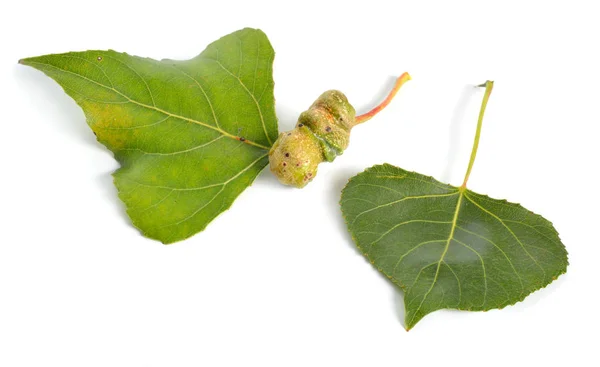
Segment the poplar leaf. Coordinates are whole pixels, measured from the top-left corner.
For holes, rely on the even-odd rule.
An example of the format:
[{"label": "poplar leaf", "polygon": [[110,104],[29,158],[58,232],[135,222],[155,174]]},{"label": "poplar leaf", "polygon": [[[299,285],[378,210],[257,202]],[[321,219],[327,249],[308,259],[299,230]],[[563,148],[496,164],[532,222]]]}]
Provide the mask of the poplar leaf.
[{"label": "poplar leaf", "polygon": [[467,189],[463,190],[440,182],[429,177],[386,164],[372,167],[352,178],[342,192],[341,207],[349,230],[358,247],[373,265],[405,291],[405,323],[408,330],[429,313],[444,308],[478,311],[504,307],[522,300],[530,293],[547,285],[567,270],[567,252],[551,222],[519,205],[481,195]]},{"label": "poplar leaf", "polygon": [[89,125],[101,143],[111,150],[121,166],[113,175],[120,199],[124,202],[132,222],[146,236],[167,243],[183,240],[204,229],[209,222],[228,208],[268,163],[268,152],[278,133],[274,104],[272,69],[274,50],[263,31],[247,28],[228,35],[212,43],[197,57],[184,61],[148,59],[112,51],[86,51],[27,58],[19,62],[40,70],[56,81],[83,110]]},{"label": "poplar leaf", "polygon": [[405,325],[408,331],[428,313],[444,308],[479,311],[502,308],[523,300],[529,294],[546,286],[566,271],[568,263],[567,252],[552,224],[548,220],[519,205],[481,195],[466,188],[477,151],[484,111],[494,83],[488,80],[482,105],[470,162],[463,184],[459,187],[444,184],[430,177],[387,164],[374,166],[350,179],[341,196],[341,209],[353,239],[364,256],[381,272],[404,291]]}]

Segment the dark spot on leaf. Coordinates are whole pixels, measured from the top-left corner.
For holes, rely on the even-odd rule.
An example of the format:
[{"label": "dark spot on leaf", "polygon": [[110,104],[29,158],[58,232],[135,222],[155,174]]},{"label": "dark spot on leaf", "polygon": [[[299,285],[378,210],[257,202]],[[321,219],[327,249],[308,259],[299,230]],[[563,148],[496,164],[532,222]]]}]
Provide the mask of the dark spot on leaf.
[{"label": "dark spot on leaf", "polygon": [[243,137],[241,137],[238,139],[242,142],[246,141],[247,140]]},{"label": "dark spot on leaf", "polygon": [[282,166],[287,166],[287,163],[285,162],[281,163],[284,165]]},{"label": "dark spot on leaf", "polygon": [[300,165],[300,163],[298,163],[297,162],[296,167],[299,167]]},{"label": "dark spot on leaf", "polygon": [[305,125],[301,123],[297,125],[299,126],[297,127],[302,127]]},{"label": "dark spot on leaf", "polygon": [[331,127],[329,126],[327,126],[325,130],[328,132],[332,131],[331,130]]},{"label": "dark spot on leaf", "polygon": [[289,159],[290,155],[289,153],[285,153],[285,157],[288,157]]},{"label": "dark spot on leaf", "polygon": [[291,136],[293,134],[291,133],[287,133],[287,136]]}]

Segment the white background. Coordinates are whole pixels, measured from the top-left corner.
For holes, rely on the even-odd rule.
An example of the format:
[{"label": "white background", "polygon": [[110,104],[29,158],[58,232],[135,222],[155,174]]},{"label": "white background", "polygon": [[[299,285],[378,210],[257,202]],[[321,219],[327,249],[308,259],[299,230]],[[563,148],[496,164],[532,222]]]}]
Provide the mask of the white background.
[{"label": "white background", "polygon": [[[363,1],[359,3],[230,1],[138,3],[94,1],[15,1],[2,6],[0,74],[1,113],[0,158],[0,366],[421,366],[598,365],[598,260],[600,256],[598,178],[600,103],[599,13],[593,1],[545,1],[399,2]],[[215,39],[247,25],[265,30],[276,51],[274,78],[280,128],[286,131],[321,92],[333,88],[343,90],[359,112],[365,112],[383,97],[401,71],[410,71],[412,77],[385,112],[354,130],[349,150],[332,164],[322,164],[315,180],[303,190],[284,187],[267,171],[200,235],[168,247],[143,237],[130,225],[109,176],[118,166],[107,149],[97,143],[79,108],[53,81],[36,70],[16,64],[19,58],[50,53],[110,48],[152,58],[191,58]],[[402,295],[354,249],[338,207],[340,191],[349,178],[371,165],[387,162],[459,185],[468,161],[481,95],[472,86],[488,79],[496,81],[484,123],[479,153],[470,182],[470,189],[521,204],[553,221],[570,254],[568,273],[515,306],[483,313],[439,311],[429,315],[408,333],[404,329]]]}]

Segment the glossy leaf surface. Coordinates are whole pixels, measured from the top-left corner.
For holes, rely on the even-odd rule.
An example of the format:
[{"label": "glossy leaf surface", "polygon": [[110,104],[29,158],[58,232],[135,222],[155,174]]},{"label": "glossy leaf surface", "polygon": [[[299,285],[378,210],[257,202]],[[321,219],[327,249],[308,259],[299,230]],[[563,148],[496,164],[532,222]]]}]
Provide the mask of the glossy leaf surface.
[{"label": "glossy leaf surface", "polygon": [[274,106],[272,67],[274,52],[265,34],[261,30],[244,29],[226,36],[211,44],[197,57],[184,61],[165,60],[159,61],[111,51],[91,51],[42,56],[19,61],[40,70],[59,83],[84,111],[88,123],[101,143],[111,150],[121,166],[114,174],[114,182],[133,222],[146,236],[168,243],[184,239],[204,229],[209,222],[229,207],[239,194],[249,186],[268,162],[268,150],[277,137],[278,130]]},{"label": "glossy leaf surface", "polygon": [[481,195],[467,189],[444,184],[430,177],[385,164],[372,167],[352,178],[342,192],[341,207],[349,230],[358,247],[376,268],[404,290],[406,328],[410,329],[427,314],[439,309],[448,308],[466,310],[488,310],[507,306],[522,300],[530,293],[547,285],[567,270],[567,252],[551,222],[519,205]]}]

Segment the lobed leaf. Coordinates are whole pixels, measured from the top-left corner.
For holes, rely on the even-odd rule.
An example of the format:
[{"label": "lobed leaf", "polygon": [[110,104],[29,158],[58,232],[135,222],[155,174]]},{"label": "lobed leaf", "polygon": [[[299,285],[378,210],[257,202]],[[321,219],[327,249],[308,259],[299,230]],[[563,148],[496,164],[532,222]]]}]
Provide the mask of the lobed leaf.
[{"label": "lobed leaf", "polygon": [[277,137],[278,131],[274,105],[272,67],[274,51],[263,31],[247,28],[228,35],[212,43],[197,57],[185,61],[165,60],[159,61],[111,51],[95,51],[75,52],[22,59],[20,63],[39,69],[59,83],[84,111],[88,123],[101,143],[111,150],[121,166],[114,174],[114,181],[133,224],[149,237],[167,243],[182,240],[204,229],[208,223],[227,208],[255,178],[268,163],[268,150]]}]

